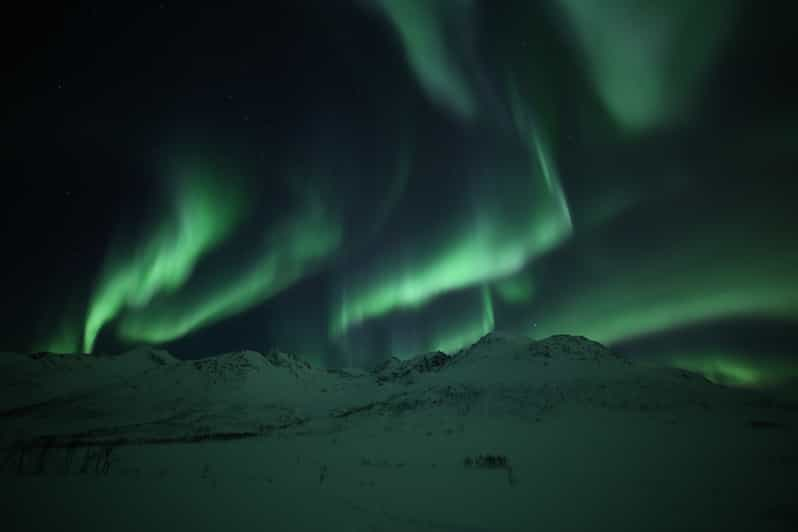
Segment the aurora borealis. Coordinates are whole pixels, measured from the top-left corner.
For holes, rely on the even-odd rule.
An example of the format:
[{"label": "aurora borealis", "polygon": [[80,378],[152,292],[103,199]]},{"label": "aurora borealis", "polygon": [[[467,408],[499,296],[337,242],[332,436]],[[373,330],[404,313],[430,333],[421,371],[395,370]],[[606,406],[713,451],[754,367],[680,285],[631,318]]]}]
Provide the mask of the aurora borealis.
[{"label": "aurora borealis", "polygon": [[[688,1],[566,0],[547,2],[456,0],[272,1],[256,9],[190,7],[167,3],[132,7],[125,17],[100,4],[66,10],[40,28],[47,45],[15,58],[8,111],[6,177],[3,351],[109,352],[144,343],[164,346],[181,357],[274,345],[327,365],[373,365],[387,358],[432,350],[454,352],[494,329],[539,337],[560,333],[584,335],[629,353],[698,371],[719,382],[751,386],[786,382],[798,376],[798,332],[780,334],[780,346],[770,345],[771,329],[750,324],[778,323],[782,332],[798,321],[798,276],[794,83],[784,79],[793,54],[792,6],[729,0]],[[741,324],[762,340],[734,341]]]},{"label": "aurora borealis", "polygon": [[187,283],[198,260],[226,237],[241,215],[239,193],[234,187],[227,191],[221,187],[222,180],[203,178],[201,170],[185,169],[186,177],[181,177],[177,187],[174,211],[166,216],[161,226],[148,232],[147,239],[142,245],[136,246],[126,256],[124,251],[119,253],[122,257],[110,255],[104,274],[98,280],[96,289],[91,299],[83,337],[83,351],[91,352],[100,329],[107,322],[113,320],[124,307],[137,308],[147,308],[156,296],[173,292]]},{"label": "aurora borealis", "polygon": [[689,112],[690,102],[699,91],[700,78],[707,73],[735,22],[739,6],[735,0],[709,0],[698,2],[679,0],[673,2],[624,0],[605,2],[598,0],[559,0],[560,5],[588,64],[589,73],[599,98],[619,126],[635,131],[657,126],[679,118]]}]

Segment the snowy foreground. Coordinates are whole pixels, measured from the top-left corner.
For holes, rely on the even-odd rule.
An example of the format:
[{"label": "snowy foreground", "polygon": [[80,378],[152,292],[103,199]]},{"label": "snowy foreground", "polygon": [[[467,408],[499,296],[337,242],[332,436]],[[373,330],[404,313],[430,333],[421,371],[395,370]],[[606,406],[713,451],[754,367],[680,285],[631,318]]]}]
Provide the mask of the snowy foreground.
[{"label": "snowy foreground", "polygon": [[432,353],[402,362],[394,359],[373,372],[319,370],[287,354],[243,352],[195,361],[180,361],[163,351],[142,349],[112,357],[1,354],[0,361],[0,526],[2,530],[93,530],[434,531],[449,532],[517,530],[798,530],[798,408],[752,392],[723,388],[684,371],[646,367],[616,356],[598,344],[583,338],[558,336],[537,342],[493,333],[454,357]]}]

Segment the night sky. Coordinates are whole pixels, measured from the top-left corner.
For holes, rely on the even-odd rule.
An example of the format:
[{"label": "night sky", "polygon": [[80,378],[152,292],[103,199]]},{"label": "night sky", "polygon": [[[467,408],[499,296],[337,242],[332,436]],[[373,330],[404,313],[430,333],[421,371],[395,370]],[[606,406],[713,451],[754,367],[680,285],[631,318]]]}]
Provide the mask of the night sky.
[{"label": "night sky", "polygon": [[288,0],[212,8],[171,2],[89,3],[65,11],[8,12],[3,18],[20,33],[3,37],[4,83],[2,142],[2,350],[113,353],[141,344],[160,344],[179,357],[192,358],[241,349],[280,348],[327,366],[370,366],[392,355],[403,357],[438,349],[453,353],[494,329],[540,338],[557,333],[584,335],[629,354],[699,371],[720,383],[776,386],[798,377],[798,208],[795,57],[794,3],[723,0],[502,0]]}]

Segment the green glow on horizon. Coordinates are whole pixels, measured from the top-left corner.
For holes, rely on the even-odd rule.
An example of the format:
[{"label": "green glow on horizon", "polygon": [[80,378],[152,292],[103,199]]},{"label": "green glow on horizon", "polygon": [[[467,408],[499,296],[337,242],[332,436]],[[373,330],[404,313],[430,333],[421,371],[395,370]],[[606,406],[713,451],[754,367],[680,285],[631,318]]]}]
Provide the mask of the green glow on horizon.
[{"label": "green glow on horizon", "polygon": [[409,65],[415,73],[419,83],[433,102],[447,108],[463,118],[472,118],[476,111],[476,99],[457,63],[457,57],[447,44],[444,30],[446,19],[451,20],[452,11],[467,13],[472,9],[472,0],[376,0],[394,26],[402,41]]},{"label": "green glow on horizon", "polygon": [[60,354],[71,354],[78,353],[81,347],[79,327],[67,319],[63,319],[54,329],[48,331],[50,337],[45,341],[40,343],[36,343],[31,350],[33,352],[44,352]]},{"label": "green glow on horizon", "polygon": [[186,283],[200,258],[222,242],[232,231],[242,216],[245,203],[240,192],[229,182],[214,180],[201,172],[187,173],[178,182],[174,211],[156,227],[147,240],[143,242],[132,252],[119,252],[111,255],[107,261],[91,300],[84,330],[83,352],[91,352],[101,328],[126,308],[140,308],[149,304],[157,295],[172,293]]},{"label": "green glow on horizon", "polygon": [[317,201],[313,201],[303,210],[268,230],[254,261],[243,267],[231,264],[229,271],[215,277],[209,285],[198,287],[158,298],[145,308],[130,311],[122,317],[119,326],[120,335],[129,340],[159,343],[174,340],[200,328],[243,311],[272,297],[301,279],[338,248],[342,238],[342,225]]},{"label": "green glow on horizon", "polygon": [[[558,294],[557,301],[552,302],[535,318],[536,326],[525,331],[538,337],[562,333],[584,335],[602,343],[612,343],[707,320],[745,316],[795,319],[798,315],[798,290],[794,281],[798,265],[798,256],[788,243],[766,242],[778,249],[756,250],[753,243],[757,234],[754,226],[735,232],[731,224],[722,233],[716,228],[704,227],[692,234],[687,242],[671,243],[670,249],[678,249],[680,253],[640,260],[607,259],[612,261],[601,281]],[[742,253],[734,243],[749,242]]]},{"label": "green glow on horizon", "polygon": [[754,315],[777,318],[792,318],[798,315],[798,297],[794,294],[786,293],[783,286],[724,285],[708,278],[705,284],[698,278],[693,283],[665,285],[673,288],[670,292],[660,284],[660,276],[653,274],[649,279],[649,283],[625,285],[617,278],[603,287],[589,290],[582,298],[569,300],[567,304],[559,305],[537,321],[534,329],[526,331],[536,336],[567,333],[582,335],[603,343],[612,343],[709,319],[749,315]]},{"label": "green glow on horizon", "polygon": [[634,131],[665,124],[686,112],[703,75],[712,64],[734,23],[738,2],[726,0],[646,0],[559,0],[559,4],[567,17],[588,62],[588,67],[597,91],[607,110],[622,127]]},{"label": "green glow on horizon", "polygon": [[678,368],[701,374],[713,383],[737,387],[766,388],[782,385],[798,378],[798,364],[783,357],[773,357],[763,358],[740,353],[719,352],[679,353],[665,357],[665,364]]}]

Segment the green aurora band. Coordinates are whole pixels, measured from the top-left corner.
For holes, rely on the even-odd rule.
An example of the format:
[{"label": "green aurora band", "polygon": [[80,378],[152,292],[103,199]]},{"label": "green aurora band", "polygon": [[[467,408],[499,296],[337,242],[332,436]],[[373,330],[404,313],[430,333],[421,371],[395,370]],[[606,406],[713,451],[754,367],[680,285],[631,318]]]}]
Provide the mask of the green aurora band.
[{"label": "green aurora band", "polygon": [[133,253],[113,253],[107,261],[90,303],[84,331],[83,350],[87,353],[91,352],[101,328],[126,308],[145,308],[158,294],[175,292],[187,282],[200,258],[222,242],[231,233],[246,211],[242,191],[230,181],[225,182],[210,177],[202,172],[188,171],[178,179],[173,211],[167,219],[156,227],[150,238],[140,244]]},{"label": "green aurora band", "polygon": [[[392,344],[395,354],[410,355],[429,350],[458,351],[494,329],[503,304],[527,315],[515,330],[540,338],[559,333],[580,334],[610,345],[687,325],[733,317],[798,318],[798,291],[794,282],[798,261],[791,239],[762,243],[773,227],[726,214],[727,219],[705,224],[699,216],[689,235],[668,234],[667,250],[653,255],[604,256],[584,241],[602,240],[601,229],[642,201],[639,194],[623,190],[606,190],[582,213],[585,226],[574,228],[554,157],[554,112],[538,113],[549,88],[543,77],[531,76],[536,88],[516,83],[518,69],[545,69],[529,60],[508,70],[505,97],[514,131],[505,144],[518,144],[526,157],[524,168],[501,162],[481,176],[499,184],[497,197],[474,197],[472,211],[392,246],[389,251],[342,281],[326,325],[328,339],[344,345],[347,332],[372,320],[389,320],[396,312],[429,316],[429,328],[417,338],[401,337]],[[111,252],[92,293],[82,333],[82,351],[91,352],[102,329],[113,322],[120,337],[127,341],[159,343],[175,340],[268,300],[324,266],[345,243],[341,222],[317,196],[278,223],[265,227],[249,258],[203,277],[201,265],[232,236],[248,211],[244,192],[201,171],[184,173],[177,182],[172,211],[136,246]],[[635,134],[686,122],[699,95],[701,82],[719,56],[739,12],[737,0],[646,0],[557,0],[554,5],[562,14],[600,106],[621,130]],[[374,0],[396,33],[418,86],[431,102],[471,125],[487,117],[485,101],[469,77],[467,47],[476,38],[468,24],[477,12],[473,0]],[[660,356],[660,363],[701,373],[716,383],[745,387],[777,386],[798,376],[796,364],[729,351],[686,351]],[[542,300],[547,286],[535,273],[556,247],[577,246],[577,260],[598,271],[592,279],[565,284],[555,298]],[[377,239],[403,195],[413,172],[409,151],[400,147],[398,171],[367,235]],[[64,320],[37,350],[65,353],[80,349],[80,325]],[[463,292],[468,306],[458,314],[429,313],[438,300]],[[784,150],[794,152],[792,141]]]},{"label": "green aurora band", "polygon": [[395,256],[384,258],[378,267],[342,290],[339,309],[331,325],[331,338],[338,336],[351,327],[400,309],[418,309],[431,300],[448,292],[488,283],[517,273],[532,259],[550,250],[570,234],[571,220],[559,186],[550,185],[555,179],[546,155],[541,149],[539,165],[546,170],[535,172],[530,186],[520,186],[512,191],[525,200],[525,208],[518,211],[514,217],[499,210],[476,212],[470,222],[463,223],[457,229],[457,234],[441,245],[420,246],[420,251],[410,252],[403,250]]},{"label": "green aurora band", "polygon": [[736,0],[566,0],[558,0],[585,58],[596,90],[607,110],[620,126],[630,131],[638,131],[662,125],[684,118],[701,79],[715,59],[734,25],[737,11]]},{"label": "green aurora band", "polygon": [[446,108],[462,118],[471,119],[476,113],[476,96],[468,83],[463,69],[457,59],[463,55],[457,50],[452,50],[446,39],[445,26],[460,17],[468,19],[473,7],[473,0],[377,0],[377,4],[384,12],[395,28],[402,42],[409,65],[431,101]]},{"label": "green aurora band", "polygon": [[[400,252],[384,258],[378,265],[353,282],[347,283],[341,291],[338,309],[331,321],[330,336],[333,340],[352,327],[398,310],[419,309],[432,300],[449,292],[486,284],[512,276],[520,271],[532,260],[551,250],[572,233],[571,215],[544,130],[512,77],[507,82],[507,91],[516,137],[508,140],[520,143],[527,156],[527,169],[506,168],[496,165],[487,181],[502,189],[491,197],[475,199],[478,206],[471,217],[458,225],[452,235],[447,235],[443,244],[433,238],[431,242],[419,242],[419,238],[409,243],[399,243]],[[436,342],[462,347],[463,341],[457,339],[450,342]],[[468,332],[455,335],[461,338],[476,336]],[[474,330],[469,324],[464,324],[465,329]]]},{"label": "green aurora band", "polygon": [[301,279],[337,250],[342,238],[342,226],[317,198],[311,198],[305,208],[268,230],[253,261],[243,267],[233,265],[222,275],[215,275],[208,285],[195,287],[190,290],[160,297],[145,308],[131,310],[122,317],[119,326],[120,335],[127,340],[159,343],[173,340],[214,322],[241,312],[272,297]]},{"label": "green aurora band", "polygon": [[655,357],[657,364],[678,368],[700,374],[712,382],[721,385],[756,389],[782,387],[798,380],[798,365],[788,357],[779,357],[771,355],[764,357],[749,353],[722,350],[720,351],[680,351],[676,353],[662,354]]},{"label": "green aurora band", "polygon": [[[798,265],[798,254],[791,243],[791,236],[769,230],[767,219],[761,219],[756,211],[731,213],[695,227],[687,234],[673,237],[666,248],[646,256],[600,256],[589,245],[581,252],[585,264],[596,263],[599,282],[571,283],[569,290],[557,293],[556,301],[548,302],[544,308],[536,308],[531,319],[537,326],[524,329],[538,337],[562,333],[585,335],[600,342],[609,344],[708,320],[748,316],[782,319],[798,319],[798,288],[794,281]],[[760,238],[770,232],[768,240]]]}]

